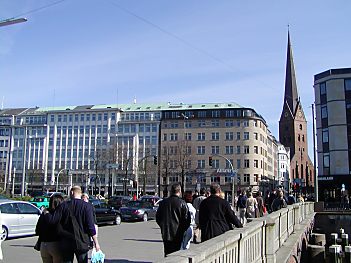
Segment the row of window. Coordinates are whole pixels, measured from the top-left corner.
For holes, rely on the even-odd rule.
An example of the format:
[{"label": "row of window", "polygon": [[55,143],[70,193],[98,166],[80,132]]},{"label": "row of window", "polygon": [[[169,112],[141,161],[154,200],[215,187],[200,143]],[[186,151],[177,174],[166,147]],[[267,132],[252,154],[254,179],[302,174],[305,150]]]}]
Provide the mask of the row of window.
[{"label": "row of window", "polygon": [[11,118],[7,117],[0,117],[0,125],[10,125],[11,124],[12,118],[10,117]]},{"label": "row of window", "polygon": [[[243,168],[248,168],[252,167],[255,168],[259,168],[263,169],[263,161],[259,162],[260,161],[256,159],[252,160],[248,159],[244,159],[243,167],[242,166],[242,160],[237,158],[236,162],[236,166],[234,166],[234,160],[230,159],[231,163],[231,164],[226,160],[225,167],[227,169],[232,169],[231,165],[232,164],[234,168],[238,169]],[[196,163],[196,167],[193,167],[193,161],[191,160],[185,160],[184,167],[186,169],[190,169],[194,168],[199,169],[205,169],[206,167],[206,160],[202,159],[203,160],[197,160]],[[172,169],[177,169],[180,167],[179,162],[180,161],[176,160],[171,159],[169,160],[164,161],[162,165],[165,170],[167,168]],[[213,159],[212,162],[212,168],[218,169],[224,167],[220,167],[220,160],[218,159]]]},{"label": "row of window", "polygon": [[[217,182],[215,183],[223,183],[223,181],[221,181],[221,178],[225,178],[223,179],[225,183],[231,183],[233,178],[229,175],[222,176],[217,174],[213,175],[206,176],[204,175],[198,176],[197,174],[196,176],[188,175],[186,177],[186,182],[195,184],[196,183],[205,183],[205,184]],[[171,175],[169,176],[168,177],[168,183],[167,181],[167,177],[164,177],[163,178],[163,184],[174,183],[181,181],[181,177],[177,175]],[[250,174],[244,174],[242,177],[243,177],[243,181],[241,181],[241,174],[237,174],[237,183],[242,184],[249,184],[250,182]],[[257,183],[258,182],[259,174],[253,174],[253,178],[255,183]]]},{"label": "row of window", "polygon": [[168,111],[164,112],[164,117],[167,119],[175,119],[184,117],[185,118],[190,118],[194,117],[201,118],[218,118],[222,117],[229,118],[244,117],[248,117],[255,116],[255,113],[251,110],[235,109],[231,109],[233,110],[211,110],[189,111],[182,112],[176,111]]},{"label": "row of window", "polygon": [[0,147],[8,147],[8,140],[0,140]]},{"label": "row of window", "polygon": [[[82,113],[80,114],[56,114],[58,115],[51,114],[50,117],[50,122],[75,122],[82,121],[80,122],[89,121],[107,121],[108,119],[108,113]],[[111,111],[110,115],[111,121],[116,120],[116,113]]]},{"label": "row of window", "polygon": [[0,158],[4,158],[3,159],[7,158],[8,152],[6,151],[0,151]]},{"label": "row of window", "polygon": [[[30,117],[25,117],[25,123],[28,124],[46,124],[47,121],[46,116],[28,116]],[[15,120],[18,121],[18,119]],[[20,120],[19,122],[21,122]]]},{"label": "row of window", "polygon": [[[328,112],[327,105],[325,105],[327,102],[326,97],[327,93],[326,86],[326,82],[323,82],[319,84],[320,88],[321,106],[321,118],[324,119],[328,117]],[[351,79],[345,79],[344,82],[344,86],[345,92],[351,92]],[[346,104],[346,109],[351,108],[351,104],[347,103]]]},{"label": "row of window", "polygon": [[[319,84],[320,90],[320,96],[326,95],[327,94],[326,83],[327,82],[323,82]],[[344,79],[344,87],[345,91],[351,91],[351,79]]]},{"label": "row of window", "polygon": [[10,134],[10,129],[6,128],[0,128],[0,136],[9,136]]},{"label": "row of window", "polygon": [[155,120],[157,121],[161,119],[161,113],[159,112],[150,113],[148,112],[142,112],[138,113],[122,113],[121,116],[121,120],[124,121],[142,121],[146,120],[147,121],[151,121]]},{"label": "row of window", "polygon": [[[195,127],[195,121],[185,120],[183,123],[183,127],[180,127],[179,122],[180,121],[175,120],[171,120],[173,121],[164,122],[163,128],[191,128]],[[224,122],[224,126],[227,127],[241,127],[239,126],[245,127],[249,127],[249,123],[252,121],[246,120],[242,120],[244,121],[238,120],[225,120]],[[196,127],[209,127],[207,126],[214,127],[219,127],[220,125],[220,120],[214,119],[216,120],[205,121],[207,120],[197,120],[196,123]],[[254,120],[252,123],[254,127],[258,127],[257,126],[258,121]]]},{"label": "row of window", "polygon": [[[168,147],[163,147],[163,153],[166,155],[177,155],[179,151],[183,151],[187,155],[191,155],[192,153],[192,147],[190,146],[184,146],[184,150],[183,147],[179,150],[178,146],[170,146]],[[229,145],[231,146],[224,146],[224,154],[229,154],[231,155],[235,153],[236,154],[241,154],[242,152],[241,151],[242,147],[240,146],[236,146]],[[196,150],[197,155],[205,155],[206,153],[206,146],[197,146],[197,152]],[[221,154],[220,147],[221,146],[211,146],[211,154]],[[243,153],[245,154],[249,154],[250,152],[250,146],[243,146]],[[259,147],[257,146],[253,146],[253,153],[255,154],[259,154]],[[261,155],[264,155],[265,153],[264,149],[261,146]]]},{"label": "row of window", "polygon": [[[234,139],[234,133],[235,135],[235,139],[237,140],[241,140],[241,132],[235,132],[237,133],[231,132],[226,132],[225,135],[225,140],[228,141],[233,141]],[[178,133],[164,133],[163,136],[163,141],[178,141],[179,139]],[[212,132],[211,135],[210,140],[213,141],[219,141],[220,139],[220,133],[218,132]],[[206,139],[206,133],[204,132],[200,132],[202,133],[197,133],[196,141],[205,141]],[[185,133],[183,138],[187,141],[191,141],[193,136],[192,137],[192,133]],[[249,140],[250,138],[250,133],[248,132],[243,132],[243,140]],[[253,133],[254,139],[258,141],[258,133]],[[265,142],[265,139],[260,133],[261,141]]]},{"label": "row of window", "polygon": [[[45,127],[31,127],[27,128],[27,135],[30,136],[46,135],[46,131],[47,131]],[[25,128],[15,128],[14,133],[17,136],[24,136]]]}]

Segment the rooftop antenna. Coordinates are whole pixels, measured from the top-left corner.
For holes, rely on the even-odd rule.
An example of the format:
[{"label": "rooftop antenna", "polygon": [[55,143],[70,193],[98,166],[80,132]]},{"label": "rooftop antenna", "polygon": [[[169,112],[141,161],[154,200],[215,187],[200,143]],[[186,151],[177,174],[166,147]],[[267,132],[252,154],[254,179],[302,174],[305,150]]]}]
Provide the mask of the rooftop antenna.
[{"label": "rooftop antenna", "polygon": [[136,96],[134,96],[133,103],[136,104],[137,104],[137,100]]},{"label": "rooftop antenna", "polygon": [[117,86],[116,91],[116,98],[117,107],[118,109],[119,100],[118,102],[119,98],[119,90]]},{"label": "rooftop antenna", "polygon": [[2,97],[1,110],[3,110],[4,106],[4,96]]},{"label": "rooftop antenna", "polygon": [[55,96],[56,91],[55,93],[55,89],[54,87],[53,94],[53,109],[55,106],[55,100],[56,94]]}]

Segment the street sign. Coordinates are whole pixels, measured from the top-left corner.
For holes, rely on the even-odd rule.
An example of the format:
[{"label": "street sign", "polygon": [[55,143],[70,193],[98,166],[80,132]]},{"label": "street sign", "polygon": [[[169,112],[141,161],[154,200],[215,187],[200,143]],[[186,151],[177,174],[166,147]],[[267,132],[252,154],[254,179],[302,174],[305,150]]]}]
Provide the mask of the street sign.
[{"label": "street sign", "polygon": [[106,168],[110,169],[109,168],[113,169],[111,168],[119,168],[119,164],[108,164],[107,163]]},{"label": "street sign", "polygon": [[235,178],[237,174],[234,172],[230,174],[230,177],[234,177]]}]

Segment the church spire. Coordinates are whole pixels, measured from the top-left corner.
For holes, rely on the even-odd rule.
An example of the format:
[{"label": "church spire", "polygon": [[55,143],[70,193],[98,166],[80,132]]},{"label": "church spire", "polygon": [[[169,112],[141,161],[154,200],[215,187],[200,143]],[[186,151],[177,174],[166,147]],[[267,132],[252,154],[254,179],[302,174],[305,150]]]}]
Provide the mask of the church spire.
[{"label": "church spire", "polygon": [[288,29],[288,34],[287,55],[286,68],[285,89],[285,93],[284,102],[288,104],[292,113],[295,114],[295,113],[299,98],[298,96],[296,80],[292,51],[290,39],[290,34]]}]

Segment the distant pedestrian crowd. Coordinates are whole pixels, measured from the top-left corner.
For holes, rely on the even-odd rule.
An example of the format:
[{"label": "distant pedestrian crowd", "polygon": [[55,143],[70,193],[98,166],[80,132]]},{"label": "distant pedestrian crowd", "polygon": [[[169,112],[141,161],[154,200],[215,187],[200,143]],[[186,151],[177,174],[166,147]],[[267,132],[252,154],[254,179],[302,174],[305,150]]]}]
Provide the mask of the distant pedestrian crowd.
[{"label": "distant pedestrian crowd", "polygon": [[292,203],[305,201],[301,195],[296,198],[291,194],[287,195],[282,189],[277,189],[267,192],[263,197],[261,192],[242,191],[239,196],[234,198],[234,204],[232,207],[226,199],[219,184],[213,183],[210,187],[209,192],[206,188],[202,188],[199,193],[186,192],[182,193],[180,184],[176,182],[171,188],[169,197],[164,199],[160,203],[156,216],[157,223],[160,227],[164,246],[164,255],[166,256],[178,250],[189,249],[191,242],[196,243],[203,242],[220,235],[235,227],[240,228],[244,226],[250,219],[264,216],[265,214],[274,212],[286,207]]},{"label": "distant pedestrian crowd", "polygon": [[227,200],[223,199],[223,194],[219,185],[215,183],[211,185],[209,192],[205,189],[201,189],[199,195],[188,192],[184,193],[184,199],[181,198],[182,195],[180,183],[172,184],[170,196],[161,202],[157,211],[156,218],[157,223],[160,227],[164,246],[164,256],[182,249],[188,249],[192,240],[194,243],[203,242],[226,232],[234,227],[243,227]]}]

